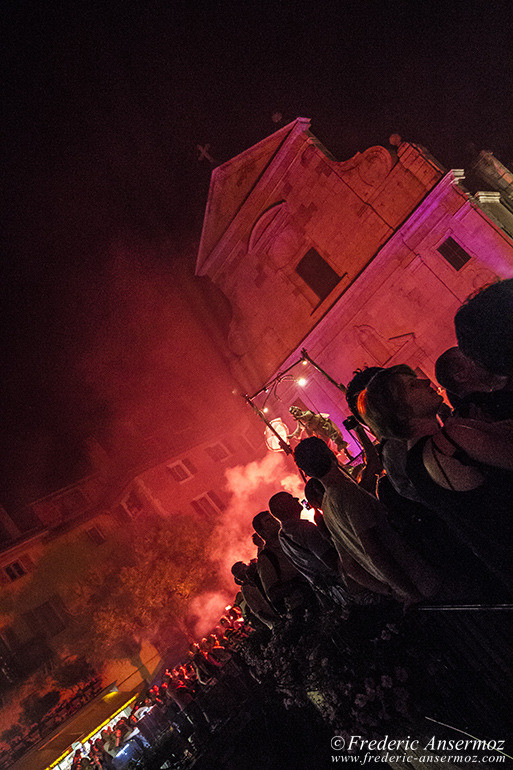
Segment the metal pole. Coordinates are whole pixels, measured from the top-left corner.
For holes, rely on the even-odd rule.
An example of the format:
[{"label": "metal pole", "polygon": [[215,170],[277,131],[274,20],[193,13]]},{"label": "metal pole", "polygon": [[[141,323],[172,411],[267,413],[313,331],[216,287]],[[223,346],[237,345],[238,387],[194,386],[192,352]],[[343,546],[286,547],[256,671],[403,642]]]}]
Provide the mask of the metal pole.
[{"label": "metal pole", "polygon": [[279,442],[280,447],[287,454],[292,455],[293,451],[290,445],[285,442],[280,435],[267,419],[261,410],[256,407],[249,396],[243,394],[242,396],[246,402],[250,405],[253,410],[257,415],[266,425],[274,434],[277,438]]},{"label": "metal pole", "polygon": [[[290,445],[285,442],[260,409],[254,405],[250,397],[243,393],[242,396],[246,402],[253,410],[257,415],[261,419],[277,438],[281,449],[288,455],[293,455],[293,451]],[[301,468],[297,468],[304,483],[306,483],[306,476]]]},{"label": "metal pole", "polygon": [[282,371],[279,371],[277,375],[273,379],[268,382],[261,388],[249,397],[249,398],[253,399],[258,395],[272,386],[275,382],[279,382],[282,377],[286,375],[289,371],[299,364],[304,359],[300,358],[288,367]]},{"label": "metal pole", "polygon": [[343,393],[346,394],[346,387],[342,383],[338,383],[308,355],[305,347],[301,351],[301,356],[303,360],[307,360],[316,369],[330,382],[336,387]]}]

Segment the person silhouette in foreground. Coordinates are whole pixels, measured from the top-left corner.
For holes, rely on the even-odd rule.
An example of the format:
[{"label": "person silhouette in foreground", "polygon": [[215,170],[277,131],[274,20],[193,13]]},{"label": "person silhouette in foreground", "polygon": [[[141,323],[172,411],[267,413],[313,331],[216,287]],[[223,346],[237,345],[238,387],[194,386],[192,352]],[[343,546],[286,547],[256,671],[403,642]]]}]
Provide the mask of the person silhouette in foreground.
[{"label": "person silhouette in foreground", "polygon": [[269,501],[269,510],[281,524],[278,538],[284,554],[310,583],[315,591],[320,591],[323,596],[337,603],[346,604],[349,598],[345,584],[339,573],[339,563],[338,554],[333,542],[326,539],[314,523],[301,518],[303,508],[297,497],[283,491],[272,496]]},{"label": "person silhouette in foreground", "polygon": [[345,572],[362,590],[366,589],[395,598],[407,604],[434,597],[441,587],[442,579],[388,524],[385,510],[376,498],[361,488],[339,468],[335,455],[321,439],[311,437],[300,442],[293,453],[296,464],[307,474],[321,481],[325,489],[322,503],[325,523],[330,531]]},{"label": "person silhouette in foreground", "polygon": [[257,532],[265,541],[265,547],[259,553],[257,563],[258,574],[266,596],[274,611],[283,617],[292,613],[300,612],[302,608],[309,606],[315,606],[317,602],[309,583],[285,555],[280,545],[279,538],[280,525],[276,518],[268,511],[262,511],[253,518],[253,526]]}]

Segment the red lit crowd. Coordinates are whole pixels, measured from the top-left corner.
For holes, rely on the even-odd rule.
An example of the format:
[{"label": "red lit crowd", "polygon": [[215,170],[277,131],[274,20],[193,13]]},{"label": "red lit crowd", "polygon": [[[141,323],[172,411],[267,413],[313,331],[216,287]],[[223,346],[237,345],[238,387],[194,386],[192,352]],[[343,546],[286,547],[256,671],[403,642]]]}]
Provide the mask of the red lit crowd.
[{"label": "red lit crowd", "polygon": [[[139,762],[152,751],[162,735],[166,734],[168,755],[185,761],[191,758],[235,704],[235,700],[245,691],[244,672],[238,652],[243,642],[253,630],[244,622],[239,606],[227,607],[215,630],[199,642],[192,643],[185,661],[171,669],[166,669],[158,684],[154,684],[145,696],[137,701],[130,715],[121,717],[112,725],[103,729],[100,735],[74,754],[71,766],[72,770],[110,770]],[[132,751],[123,758],[123,747],[129,745]]]},{"label": "red lit crowd", "polygon": [[13,759],[23,755],[31,746],[35,746],[42,738],[48,735],[60,725],[69,719],[101,692],[102,682],[100,675],[94,675],[86,682],[78,686],[73,695],[60,701],[46,713],[37,726],[28,726],[24,728],[20,725],[20,732],[9,741],[9,748],[4,750],[0,749],[0,770],[8,770],[11,766]]}]

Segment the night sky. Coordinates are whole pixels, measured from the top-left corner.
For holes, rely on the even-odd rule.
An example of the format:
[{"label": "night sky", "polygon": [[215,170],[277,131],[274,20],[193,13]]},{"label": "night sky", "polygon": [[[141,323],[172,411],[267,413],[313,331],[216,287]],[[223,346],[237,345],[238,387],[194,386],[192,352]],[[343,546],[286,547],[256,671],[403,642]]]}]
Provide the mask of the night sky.
[{"label": "night sky", "polygon": [[311,118],[313,132],[340,161],[374,144],[386,144],[391,132],[426,146],[447,168],[465,165],[472,147],[492,150],[505,164],[513,165],[511,88],[513,83],[512,6],[511,2],[339,2],[329,3],[278,2],[196,3],[4,3],[4,80],[2,125],[5,153],[3,198],[2,396],[4,419],[0,451],[3,480],[0,501],[13,506],[63,484],[85,472],[84,439],[90,434],[105,438],[114,422],[134,418],[144,433],[164,420],[180,420],[185,383],[212,377],[212,365],[181,355],[182,319],[194,311],[195,289],[183,290],[193,273],[211,167],[205,160],[199,163],[197,145],[209,143],[213,159],[222,163],[298,116]]}]

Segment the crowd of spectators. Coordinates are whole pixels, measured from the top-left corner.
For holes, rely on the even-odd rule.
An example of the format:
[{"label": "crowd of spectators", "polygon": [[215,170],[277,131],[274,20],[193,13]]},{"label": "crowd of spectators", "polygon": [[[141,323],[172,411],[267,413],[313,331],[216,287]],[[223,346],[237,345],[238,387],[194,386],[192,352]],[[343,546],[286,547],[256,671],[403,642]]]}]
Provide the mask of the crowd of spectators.
[{"label": "crowd of spectators", "polygon": [[39,743],[42,738],[50,734],[60,725],[68,720],[95,697],[99,694],[102,688],[101,675],[95,674],[88,681],[81,683],[73,694],[59,699],[55,706],[48,709],[41,719],[38,724],[20,724],[13,726],[12,733],[8,741],[3,739],[2,743],[8,743],[8,747],[4,748],[0,745],[0,770],[8,770],[14,760],[26,753],[32,747]]},{"label": "crowd of spectators", "polygon": [[71,770],[115,770],[135,764],[151,754],[165,734],[167,755],[179,761],[188,761],[199,751],[207,738],[230,712],[245,686],[245,666],[241,665],[238,651],[252,629],[243,619],[238,606],[226,607],[217,627],[209,635],[191,644],[186,659],[171,669],[167,668],[156,683],[136,701],[129,716],[123,716],[74,753],[71,765]]},{"label": "crowd of spectators", "polygon": [[[512,608],[511,548],[513,484],[513,282],[512,278],[483,289],[465,303],[454,318],[458,345],[439,356],[435,368],[438,386],[405,365],[358,369],[344,393],[365,458],[356,475],[328,440],[313,436],[298,442],[292,455],[305,480],[305,504],[285,490],[277,491],[269,500],[268,509],[254,515],[252,540],[258,550],[250,563],[236,562],[232,568],[243,616],[266,640],[248,660],[273,687],[279,681],[287,698],[297,687],[314,694],[334,726],[368,730],[395,715],[415,714],[415,697],[422,710],[422,668],[447,679],[447,669],[460,670],[452,693],[439,696],[446,706],[473,700],[460,686],[471,671],[455,643],[451,661],[444,622],[426,627],[418,624],[419,636],[396,620],[415,608],[435,611],[459,610],[465,630],[478,635],[483,627],[477,614],[493,609],[506,612]],[[489,682],[477,700],[477,721],[484,714]],[[314,511],[314,523],[302,517],[305,505]],[[417,684],[406,698],[406,679]],[[358,711],[365,705],[371,707],[362,722]],[[403,665],[406,659],[412,664],[408,672]],[[344,656],[343,665],[331,665]],[[395,701],[386,695],[395,689]]]}]

